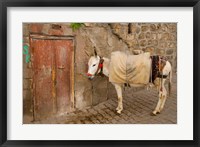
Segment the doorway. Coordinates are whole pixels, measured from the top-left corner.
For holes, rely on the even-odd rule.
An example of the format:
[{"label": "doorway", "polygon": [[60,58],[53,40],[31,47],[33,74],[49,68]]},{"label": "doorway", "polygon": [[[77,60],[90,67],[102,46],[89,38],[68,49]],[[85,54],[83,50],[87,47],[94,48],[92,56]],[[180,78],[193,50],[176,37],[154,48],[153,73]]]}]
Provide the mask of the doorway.
[{"label": "doorway", "polygon": [[72,37],[54,36],[31,35],[30,40],[32,60],[32,67],[34,72],[33,79],[33,95],[34,119],[37,120],[48,117],[53,114],[59,114],[68,112],[72,110],[74,106],[74,41]]}]

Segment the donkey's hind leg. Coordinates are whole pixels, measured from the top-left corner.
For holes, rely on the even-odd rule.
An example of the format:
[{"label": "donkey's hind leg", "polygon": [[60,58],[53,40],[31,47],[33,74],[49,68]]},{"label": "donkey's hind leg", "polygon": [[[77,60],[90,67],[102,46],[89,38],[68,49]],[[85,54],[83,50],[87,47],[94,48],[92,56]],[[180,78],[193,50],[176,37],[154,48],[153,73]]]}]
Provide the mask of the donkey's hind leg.
[{"label": "donkey's hind leg", "polygon": [[[152,115],[157,115],[155,114],[160,113],[164,106],[166,99],[167,92],[164,85],[165,81],[164,78],[162,82],[161,83],[160,81],[159,88],[159,97],[157,105],[155,109],[152,113],[154,114]],[[159,80],[161,81],[161,79]]]},{"label": "donkey's hind leg", "polygon": [[123,99],[122,96],[122,89],[121,85],[115,84],[115,88],[117,93],[118,99],[118,107],[116,109],[118,114],[119,113],[120,114],[123,109],[123,105],[122,100]]},{"label": "donkey's hind leg", "polygon": [[163,84],[163,88],[162,95],[161,104],[159,110],[159,114],[161,112],[164,107],[167,97],[167,91],[164,85],[165,81],[164,79]]}]

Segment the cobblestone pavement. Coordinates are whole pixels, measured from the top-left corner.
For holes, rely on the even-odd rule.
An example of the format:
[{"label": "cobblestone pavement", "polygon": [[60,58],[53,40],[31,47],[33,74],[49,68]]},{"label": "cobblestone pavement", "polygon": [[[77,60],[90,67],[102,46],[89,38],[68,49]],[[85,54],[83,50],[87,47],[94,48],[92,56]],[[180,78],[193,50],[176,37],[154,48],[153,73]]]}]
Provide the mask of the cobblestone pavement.
[{"label": "cobblestone pavement", "polygon": [[35,123],[56,124],[60,123],[61,124],[177,124],[177,92],[176,75],[174,74],[173,80],[172,91],[166,102],[165,106],[162,112],[156,116],[152,116],[151,113],[154,109],[157,103],[158,99],[158,93],[154,88],[150,90],[142,89],[135,92],[132,88],[128,88],[125,90],[126,94],[125,95],[123,91],[124,96],[123,103],[124,109],[121,114],[116,114],[117,100],[116,93],[113,93],[113,97],[111,97],[106,101],[95,106],[81,110],[75,111],[75,112],[56,117],[50,118],[46,120],[34,122]]}]

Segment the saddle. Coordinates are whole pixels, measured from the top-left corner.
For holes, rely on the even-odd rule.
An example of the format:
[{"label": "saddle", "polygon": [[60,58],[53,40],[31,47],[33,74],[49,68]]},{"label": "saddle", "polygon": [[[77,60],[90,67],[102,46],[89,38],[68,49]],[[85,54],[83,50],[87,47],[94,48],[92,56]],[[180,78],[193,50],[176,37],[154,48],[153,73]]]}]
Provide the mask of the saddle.
[{"label": "saddle", "polygon": [[111,54],[111,57],[109,69],[109,81],[113,83],[117,83],[138,84],[147,84],[149,83],[151,64],[150,53],[144,53],[137,55],[132,55],[124,53],[125,52],[116,51]]}]

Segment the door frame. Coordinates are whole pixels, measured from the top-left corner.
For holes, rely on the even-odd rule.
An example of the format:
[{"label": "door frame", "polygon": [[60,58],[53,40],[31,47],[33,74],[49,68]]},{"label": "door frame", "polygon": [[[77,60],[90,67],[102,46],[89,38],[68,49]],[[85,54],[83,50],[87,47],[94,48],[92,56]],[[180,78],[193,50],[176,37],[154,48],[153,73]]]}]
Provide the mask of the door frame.
[{"label": "door frame", "polygon": [[[32,43],[32,39],[45,40],[72,40],[73,44],[72,43],[73,48],[72,55],[72,61],[73,65],[72,63],[71,68],[72,77],[70,78],[71,80],[71,92],[70,96],[71,94],[70,101],[70,112],[74,110],[75,108],[75,83],[74,85],[75,81],[75,76],[74,72],[75,66],[75,37],[71,35],[66,35],[68,36],[62,35],[49,35],[38,33],[30,33],[29,36],[29,42],[30,48],[31,58],[34,58],[33,53],[33,47],[31,43]],[[33,81],[32,85],[33,89],[32,98],[33,116],[33,120],[35,120],[35,110],[34,106],[35,102],[35,83],[34,85],[35,78],[35,74],[33,74]],[[33,64],[33,62],[31,62],[32,70],[35,71]]]}]

